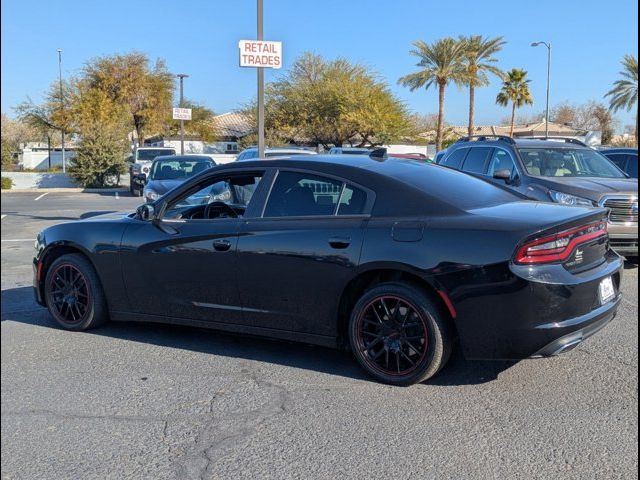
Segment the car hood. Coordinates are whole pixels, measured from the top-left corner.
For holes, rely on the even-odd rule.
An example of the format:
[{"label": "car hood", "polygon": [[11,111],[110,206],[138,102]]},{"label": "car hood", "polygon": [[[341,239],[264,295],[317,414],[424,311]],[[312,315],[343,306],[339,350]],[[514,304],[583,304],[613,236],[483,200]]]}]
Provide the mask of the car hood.
[{"label": "car hood", "polygon": [[107,212],[103,213],[97,212],[90,212],[87,214],[83,214],[78,222],[97,222],[114,221],[118,221],[131,216],[133,212],[129,211],[121,211],[119,212]]},{"label": "car hood", "polygon": [[165,193],[182,184],[186,179],[174,179],[172,180],[150,180],[146,185],[145,189],[152,190],[160,195],[164,195]]},{"label": "car hood", "polygon": [[598,202],[603,196],[614,194],[622,194],[637,195],[638,191],[638,180],[630,178],[589,178],[567,177],[562,177],[558,178],[541,178],[537,179],[541,184],[550,189],[590,199]]}]

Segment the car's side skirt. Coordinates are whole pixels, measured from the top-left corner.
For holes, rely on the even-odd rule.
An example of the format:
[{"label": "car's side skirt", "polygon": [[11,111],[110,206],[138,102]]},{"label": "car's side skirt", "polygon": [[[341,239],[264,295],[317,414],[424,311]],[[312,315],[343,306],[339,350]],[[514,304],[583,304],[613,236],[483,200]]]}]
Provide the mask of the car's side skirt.
[{"label": "car's side skirt", "polygon": [[126,312],[118,312],[110,311],[110,319],[114,321],[129,322],[160,323],[205,328],[215,330],[237,333],[241,333],[258,336],[298,342],[332,348],[338,348],[337,337],[282,330],[235,324],[224,323],[154,315]]}]

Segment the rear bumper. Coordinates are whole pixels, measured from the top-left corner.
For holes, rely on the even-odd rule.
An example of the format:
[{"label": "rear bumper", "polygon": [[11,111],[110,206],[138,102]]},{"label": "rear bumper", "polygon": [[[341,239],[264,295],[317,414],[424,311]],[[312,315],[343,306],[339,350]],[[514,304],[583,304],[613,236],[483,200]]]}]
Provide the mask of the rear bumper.
[{"label": "rear bumper", "polygon": [[[623,296],[620,293],[615,300],[587,314],[577,318],[567,320],[561,324],[548,325],[546,328],[551,328],[555,334],[562,336],[551,342],[532,355],[531,358],[553,356],[570,351],[577,346],[583,341],[603,328],[617,316],[617,309]],[[563,335],[561,331],[566,328],[570,331]]]},{"label": "rear bumper", "polygon": [[[609,251],[605,263],[583,273],[570,273],[561,264],[535,267],[504,264],[485,267],[446,279],[437,278],[446,288],[458,314],[455,323],[465,357],[472,359],[522,359],[534,356],[547,356],[566,351],[597,331],[614,318],[621,300],[620,289],[624,260],[613,251]],[[604,305],[600,304],[599,291],[600,282],[610,276],[614,284],[616,297]]]}]

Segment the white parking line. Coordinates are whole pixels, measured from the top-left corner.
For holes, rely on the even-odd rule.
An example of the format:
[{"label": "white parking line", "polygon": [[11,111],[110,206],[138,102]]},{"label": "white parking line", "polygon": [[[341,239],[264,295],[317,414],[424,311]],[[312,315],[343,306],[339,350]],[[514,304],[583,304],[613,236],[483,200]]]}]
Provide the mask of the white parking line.
[{"label": "white parking line", "polygon": [[36,240],[32,238],[30,239],[2,239],[1,241],[2,243],[9,242],[32,242]]},{"label": "white parking line", "polygon": [[39,200],[45,196],[48,195],[49,192],[48,192],[41,194],[41,195],[34,199],[34,201],[38,201]]}]

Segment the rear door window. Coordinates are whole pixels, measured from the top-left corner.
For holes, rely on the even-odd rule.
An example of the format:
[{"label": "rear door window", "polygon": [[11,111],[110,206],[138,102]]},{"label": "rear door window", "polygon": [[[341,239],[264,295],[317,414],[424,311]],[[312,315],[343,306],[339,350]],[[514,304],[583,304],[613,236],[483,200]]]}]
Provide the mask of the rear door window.
[{"label": "rear door window", "polygon": [[491,148],[485,147],[476,147],[471,149],[465,160],[462,170],[466,172],[480,174],[484,174],[487,159],[492,150]]},{"label": "rear door window", "polygon": [[468,148],[463,148],[456,150],[442,160],[441,165],[451,168],[459,170],[469,150]]},{"label": "rear door window", "polygon": [[362,190],[343,181],[303,172],[295,172],[279,171],[266,204],[263,217],[272,217],[324,216],[341,215],[358,215],[364,213],[367,201],[367,194]]},{"label": "rear door window", "polygon": [[274,183],[265,208],[264,217],[314,216],[335,215],[343,184],[341,181],[306,173],[280,171]]}]

